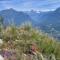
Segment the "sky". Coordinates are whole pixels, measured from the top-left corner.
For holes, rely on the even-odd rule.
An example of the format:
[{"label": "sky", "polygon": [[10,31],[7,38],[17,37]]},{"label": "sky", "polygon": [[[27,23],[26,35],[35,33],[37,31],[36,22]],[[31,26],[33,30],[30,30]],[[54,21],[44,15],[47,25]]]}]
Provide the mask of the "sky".
[{"label": "sky", "polygon": [[25,11],[32,10],[45,11],[49,11],[54,10],[59,7],[60,7],[60,0],[0,0],[0,10],[8,9],[12,8],[19,11]]}]

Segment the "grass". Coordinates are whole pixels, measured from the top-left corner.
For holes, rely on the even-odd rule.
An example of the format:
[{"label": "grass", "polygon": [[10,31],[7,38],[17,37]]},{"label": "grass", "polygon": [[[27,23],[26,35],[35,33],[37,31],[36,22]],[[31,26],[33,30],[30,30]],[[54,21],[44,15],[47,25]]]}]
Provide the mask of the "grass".
[{"label": "grass", "polygon": [[23,53],[27,51],[28,49],[29,51],[29,44],[35,43],[37,47],[37,51],[43,54],[44,55],[48,56],[52,54],[54,54],[56,58],[58,60],[57,58],[60,58],[60,47],[59,49],[60,45],[60,42],[56,40],[52,37],[50,37],[46,34],[37,29],[32,27],[33,26],[27,25],[22,26],[18,27],[14,26],[9,26],[5,28],[2,28],[1,31],[1,38],[3,39],[3,43],[0,47],[0,49],[6,49],[7,47],[8,50],[13,49],[17,52],[17,56],[19,60],[20,58],[21,53]]}]

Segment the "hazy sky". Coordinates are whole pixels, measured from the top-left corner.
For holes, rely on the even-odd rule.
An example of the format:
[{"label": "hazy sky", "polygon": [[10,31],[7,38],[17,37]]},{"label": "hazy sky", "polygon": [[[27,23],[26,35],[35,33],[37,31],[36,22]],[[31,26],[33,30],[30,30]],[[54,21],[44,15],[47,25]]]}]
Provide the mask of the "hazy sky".
[{"label": "hazy sky", "polygon": [[60,7],[60,0],[0,0],[0,10],[6,9],[13,8],[19,11],[20,10],[32,10],[30,9],[38,10],[42,11],[53,10],[59,7]]}]

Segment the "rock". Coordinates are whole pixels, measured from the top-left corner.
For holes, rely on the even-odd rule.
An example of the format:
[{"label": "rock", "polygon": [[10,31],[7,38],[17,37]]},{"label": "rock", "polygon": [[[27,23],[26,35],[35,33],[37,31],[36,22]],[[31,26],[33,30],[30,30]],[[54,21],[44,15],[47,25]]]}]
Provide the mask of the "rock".
[{"label": "rock", "polygon": [[0,60],[4,60],[4,59],[0,54]]},{"label": "rock", "polygon": [[0,45],[3,44],[3,39],[0,39]]}]

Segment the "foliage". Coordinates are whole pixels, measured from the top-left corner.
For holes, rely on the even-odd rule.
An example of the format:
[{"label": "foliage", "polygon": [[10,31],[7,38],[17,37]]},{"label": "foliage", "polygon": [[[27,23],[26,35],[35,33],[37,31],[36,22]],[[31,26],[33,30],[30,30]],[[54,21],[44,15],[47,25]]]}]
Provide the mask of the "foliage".
[{"label": "foliage", "polygon": [[[56,58],[60,58],[60,50],[59,45],[60,47],[60,42],[55,40],[53,37],[50,37],[46,34],[42,32],[37,29],[36,29],[29,25],[25,26],[20,27],[22,26],[18,27],[14,26],[9,26],[4,29],[3,29],[1,33],[2,33],[2,38],[4,42],[4,43],[1,48],[1,49],[4,48],[8,47],[10,49],[16,49],[18,53],[19,54],[23,53],[29,49],[28,46],[29,48],[29,44],[35,43],[36,44],[38,49],[37,50],[42,53],[47,55],[47,56],[53,53],[54,55],[55,53]],[[8,42],[11,42],[10,47],[8,43]],[[11,45],[12,45],[12,46],[11,47]]]}]

